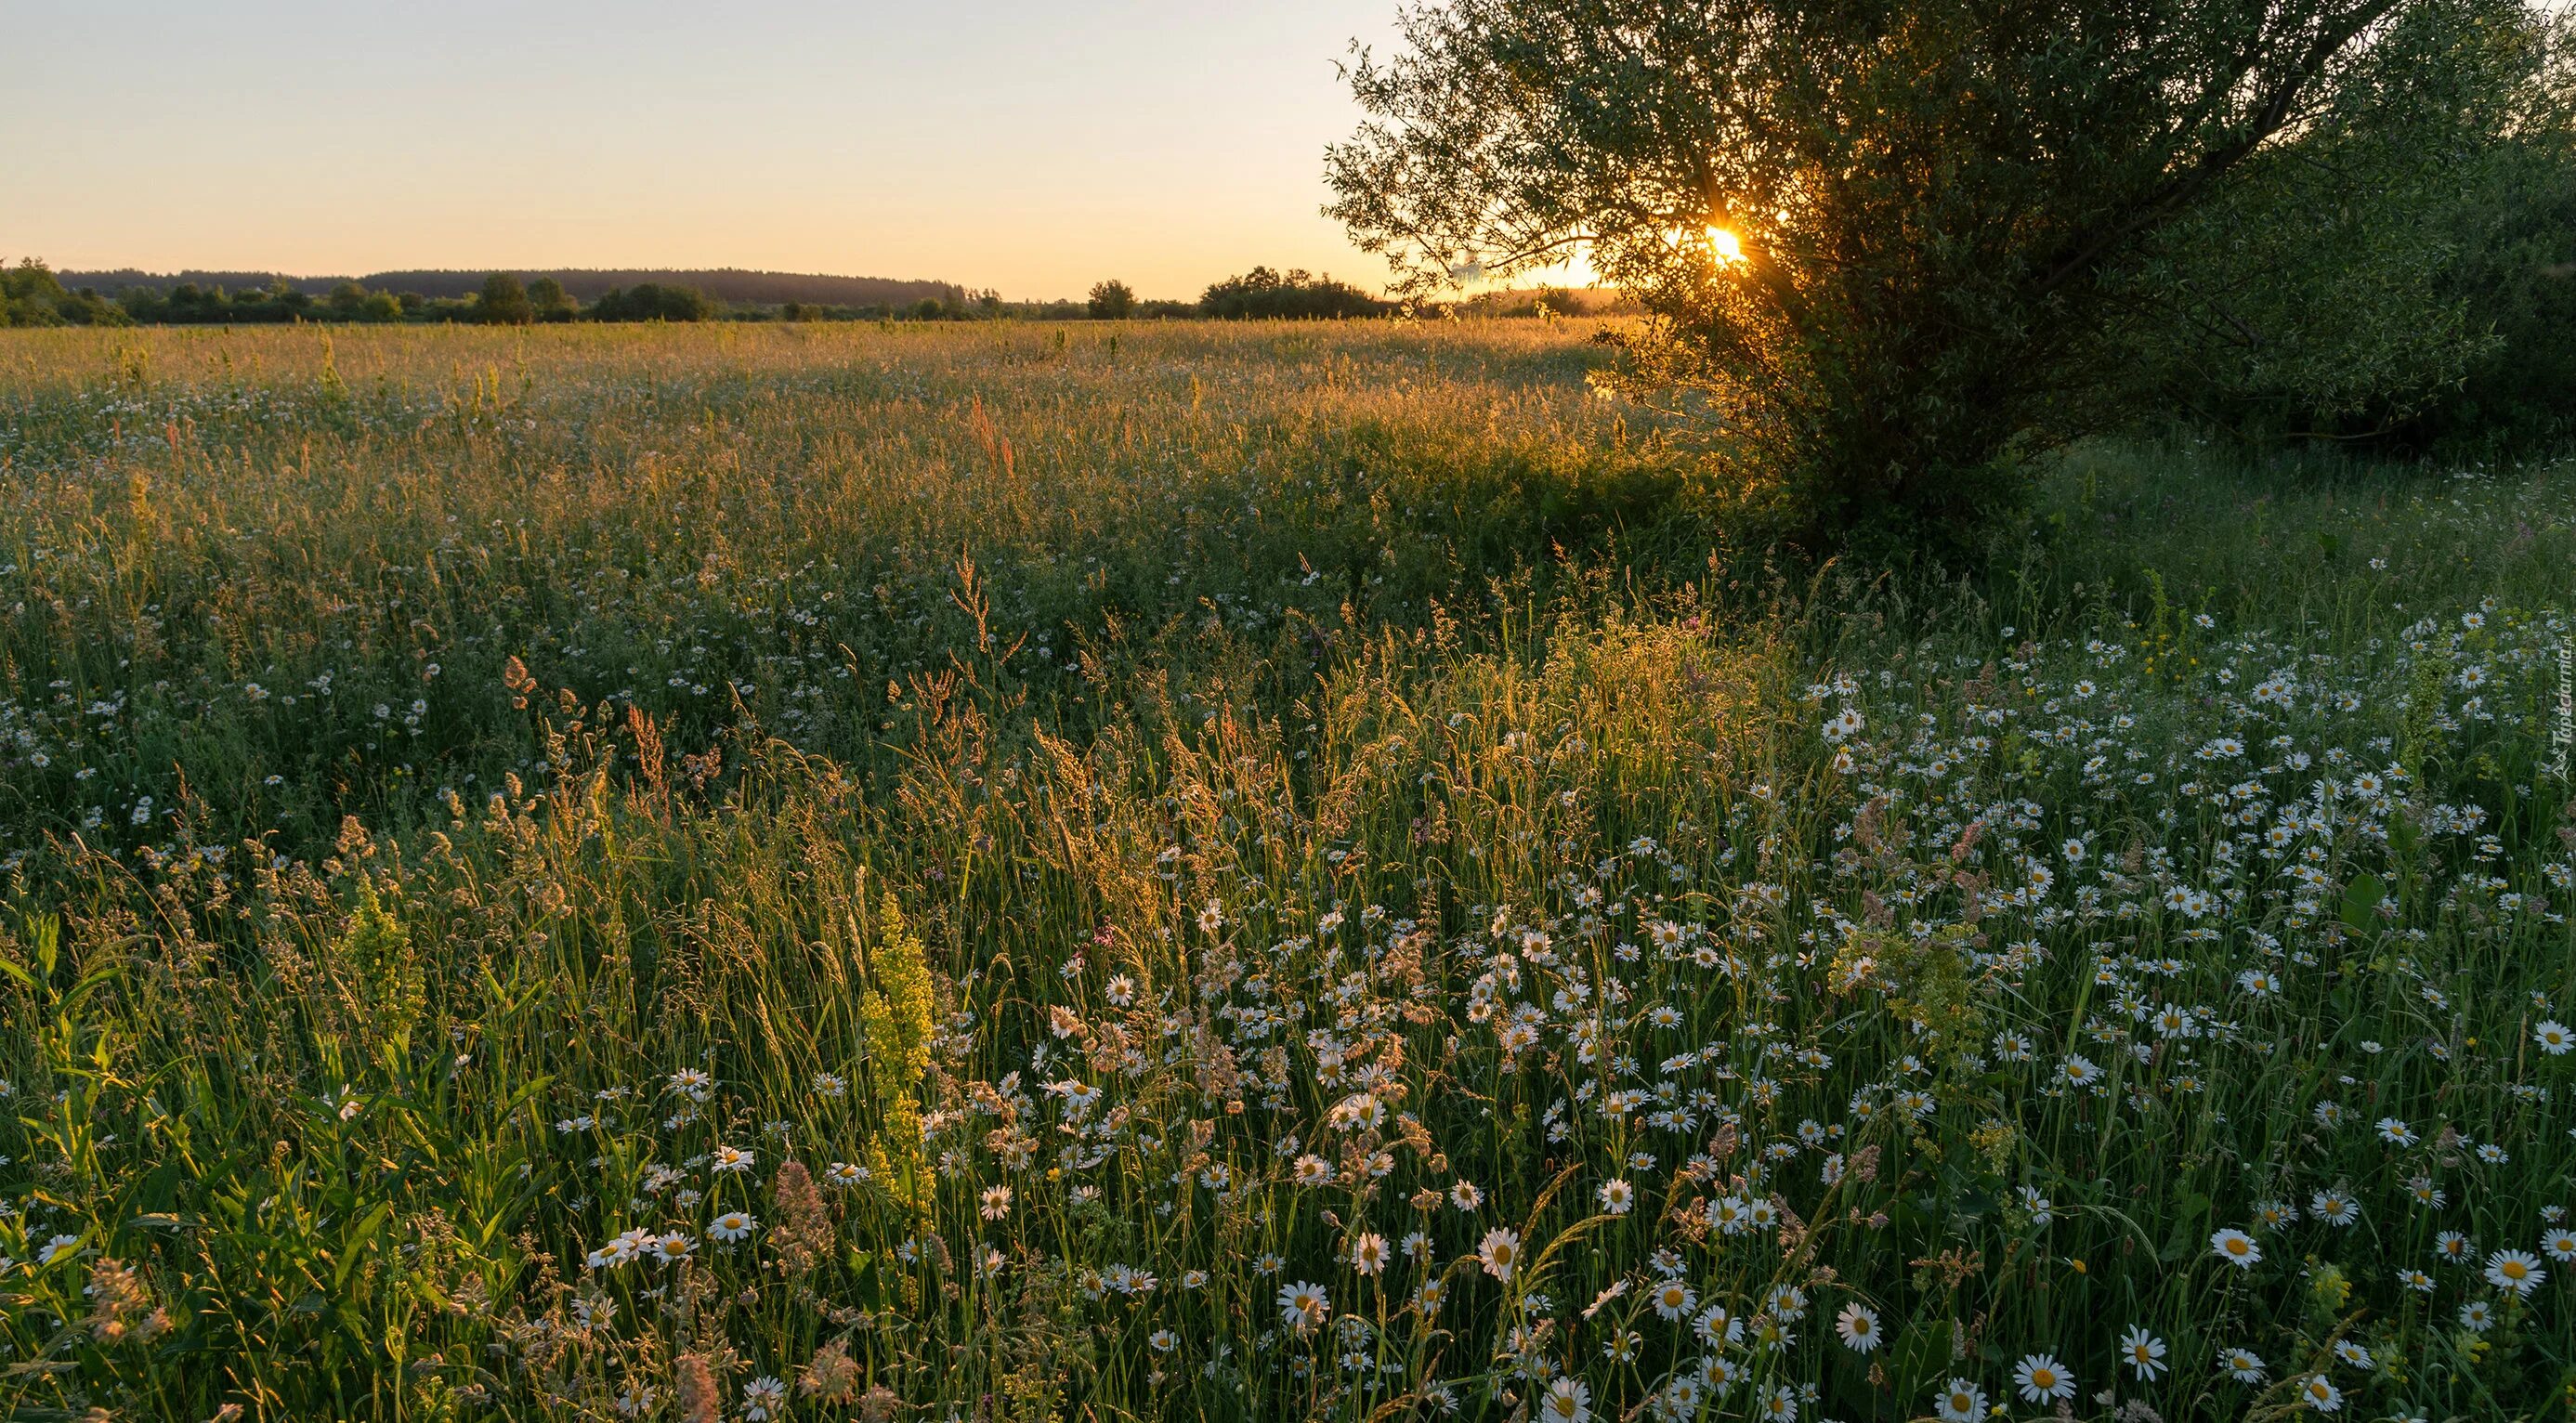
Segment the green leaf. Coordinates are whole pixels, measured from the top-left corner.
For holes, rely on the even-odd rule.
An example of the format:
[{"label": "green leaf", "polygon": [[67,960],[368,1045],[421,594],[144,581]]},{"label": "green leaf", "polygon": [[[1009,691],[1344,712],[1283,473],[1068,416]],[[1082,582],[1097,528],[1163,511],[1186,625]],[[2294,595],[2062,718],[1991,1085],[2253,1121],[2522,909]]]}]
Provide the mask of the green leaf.
[{"label": "green leaf", "polygon": [[2385,896],[2385,887],[2376,875],[2363,875],[2355,879],[2347,889],[2340,912],[2341,921],[2356,933],[2368,932],[2373,915]]}]

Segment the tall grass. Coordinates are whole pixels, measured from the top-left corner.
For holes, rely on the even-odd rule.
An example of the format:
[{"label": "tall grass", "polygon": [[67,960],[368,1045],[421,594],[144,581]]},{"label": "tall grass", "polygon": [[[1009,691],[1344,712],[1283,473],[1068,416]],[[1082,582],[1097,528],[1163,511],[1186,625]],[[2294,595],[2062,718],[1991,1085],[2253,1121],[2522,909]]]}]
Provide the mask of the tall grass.
[{"label": "tall grass", "polygon": [[1647,419],[1587,395],[1582,325],[27,333],[0,343],[0,847],[11,876],[0,918],[1,1396],[28,1417],[591,1417],[1950,1416],[2564,1416],[2576,1378],[2570,1327],[2569,788],[2545,767],[2574,512],[2560,473],[2248,467],[2187,447],[2092,449],[2067,462],[1985,575],[1949,584],[1769,565],[1725,542],[1725,491]]}]

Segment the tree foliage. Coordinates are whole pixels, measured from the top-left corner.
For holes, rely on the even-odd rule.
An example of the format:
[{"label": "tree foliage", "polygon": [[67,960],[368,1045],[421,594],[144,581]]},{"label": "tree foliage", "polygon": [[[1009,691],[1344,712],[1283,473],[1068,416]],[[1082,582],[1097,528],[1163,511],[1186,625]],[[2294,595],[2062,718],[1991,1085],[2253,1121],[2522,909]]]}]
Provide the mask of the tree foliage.
[{"label": "tree foliage", "polygon": [[91,291],[68,291],[45,263],[28,257],[13,267],[0,263],[0,327],[15,326],[97,325],[124,324],[127,315]]},{"label": "tree foliage", "polygon": [[1249,272],[1208,286],[1200,304],[1205,315],[1221,318],[1335,318],[1377,315],[1393,310],[1393,305],[1346,283],[1294,269],[1283,274],[1258,265]]},{"label": "tree foliage", "polygon": [[528,284],[526,294],[534,320],[542,322],[569,321],[575,314],[576,308],[561,282],[553,276],[539,276]]},{"label": "tree foliage", "polygon": [[689,286],[646,282],[627,289],[613,288],[602,294],[586,313],[591,319],[603,321],[702,321],[715,315],[715,305],[705,294]]},{"label": "tree foliage", "polygon": [[1095,319],[1125,319],[1134,313],[1137,303],[1135,291],[1122,281],[1110,278],[1094,285],[1088,293],[1088,314]]},{"label": "tree foliage", "polygon": [[[2478,27],[2524,23],[2524,7],[2501,0],[1938,0],[1900,5],[1751,0],[1450,0],[1409,9],[1396,58],[1360,57],[1349,78],[1370,120],[1326,159],[1336,215],[1366,248],[1390,255],[1409,294],[1551,266],[1576,251],[1649,310],[1615,379],[1633,394],[1699,412],[1742,487],[1819,543],[1871,524],[1905,539],[1968,528],[2016,489],[2025,457],[2136,413],[2136,334],[2170,325],[2191,273],[2156,243],[2169,230],[2235,202],[2272,155],[2342,116],[2358,123],[2456,87],[2445,69]],[[2352,143],[2305,181],[2272,183],[2264,223],[2290,234],[2326,206],[2367,202],[2390,147]]]},{"label": "tree foliage", "polygon": [[[2300,139],[2258,157],[2237,189],[2159,235],[2130,279],[2140,290],[2164,293],[2178,320],[2141,332],[2138,369],[2160,395],[2195,421],[2257,441],[2304,437],[2418,446],[2526,446],[2566,432],[2576,375],[2576,261],[2576,18],[2531,14],[2501,24],[2434,24],[2419,15],[2389,38]],[[2345,190],[2353,173],[2370,175],[2371,191],[2358,197]]]},{"label": "tree foliage", "polygon": [[487,276],[481,288],[476,304],[476,319],[489,324],[524,325],[534,320],[534,311],[523,285],[515,275],[497,271]]}]

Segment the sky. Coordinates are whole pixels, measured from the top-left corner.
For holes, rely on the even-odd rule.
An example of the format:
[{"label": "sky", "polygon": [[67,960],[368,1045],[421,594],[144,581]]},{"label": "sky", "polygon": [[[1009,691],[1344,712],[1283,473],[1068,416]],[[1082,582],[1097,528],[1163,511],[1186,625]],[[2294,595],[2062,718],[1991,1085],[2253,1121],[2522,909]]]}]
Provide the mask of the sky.
[{"label": "sky", "polygon": [[16,57],[0,96],[0,258],[40,257],[58,269],[255,270],[330,276],[412,268],[733,267],[954,281],[1016,299],[1072,297],[1113,276],[1147,297],[1194,298],[1209,282],[1262,264],[1327,272],[1375,289],[1387,272],[1321,214],[1323,149],[1360,120],[1334,69],[1353,40],[1388,47],[1398,0],[692,0],[379,2],[0,0]]}]

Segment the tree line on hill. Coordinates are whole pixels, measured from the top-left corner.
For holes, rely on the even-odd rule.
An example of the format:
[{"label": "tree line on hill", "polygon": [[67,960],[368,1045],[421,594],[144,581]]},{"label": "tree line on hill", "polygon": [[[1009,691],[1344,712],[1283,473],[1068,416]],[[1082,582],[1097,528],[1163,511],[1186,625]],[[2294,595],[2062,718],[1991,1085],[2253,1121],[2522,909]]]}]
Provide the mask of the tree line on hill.
[{"label": "tree line on hill", "polygon": [[215,281],[180,280],[164,287],[133,273],[112,273],[106,287],[58,276],[39,260],[27,259],[6,270],[0,325],[248,324],[301,322],[539,324],[580,320],[614,322],[907,320],[1254,319],[1330,319],[1390,315],[1399,305],[1327,276],[1260,267],[1209,286],[1199,301],[1141,300],[1124,281],[1101,281],[1083,301],[1006,301],[996,292],[929,283],[877,284],[929,289],[909,301],[842,303],[789,298],[771,302],[721,298],[696,284],[648,279],[629,285],[572,284],[551,273],[524,280],[508,271],[485,274],[470,290],[436,294],[342,279],[317,294],[310,283],[272,275],[264,285],[232,288]]},{"label": "tree line on hill", "polygon": [[[512,269],[504,269],[527,285],[551,278],[579,303],[592,303],[611,288],[628,289],[644,284],[689,286],[718,303],[759,306],[793,301],[813,305],[908,307],[927,297],[957,306],[967,302],[967,290],[953,282],[731,269]],[[166,290],[182,283],[237,292],[270,290],[281,283],[318,300],[351,280],[369,290],[416,293],[425,298],[469,299],[477,295],[492,269],[412,269],[343,276],[294,276],[268,271],[187,270],[158,275],[129,268],[92,271],[63,270],[57,274],[67,289],[91,288],[112,300],[129,287],[140,286]]]}]

